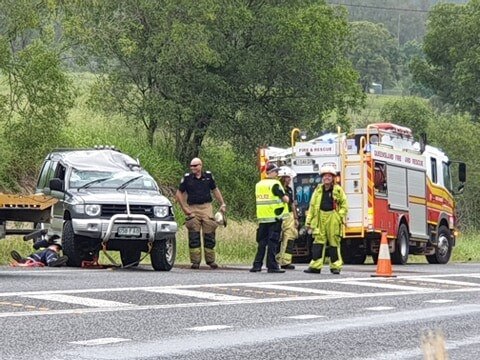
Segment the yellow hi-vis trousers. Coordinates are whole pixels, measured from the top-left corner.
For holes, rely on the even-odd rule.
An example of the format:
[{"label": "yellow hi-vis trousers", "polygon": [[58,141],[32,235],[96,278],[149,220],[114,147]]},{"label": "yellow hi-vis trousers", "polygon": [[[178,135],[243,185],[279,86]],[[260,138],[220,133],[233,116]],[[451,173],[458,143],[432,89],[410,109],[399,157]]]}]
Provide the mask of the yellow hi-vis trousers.
[{"label": "yellow hi-vis trousers", "polygon": [[341,227],[342,223],[339,215],[334,211],[320,211],[320,219],[319,223],[320,225],[318,231],[314,231],[314,239],[312,247],[312,259],[309,265],[310,268],[315,269],[321,269],[323,265],[324,261],[326,245],[328,245],[330,249],[329,253],[330,257],[330,269],[335,269],[342,270],[343,262],[341,255]]},{"label": "yellow hi-vis trousers", "polygon": [[294,240],[298,237],[298,231],[296,227],[294,218],[293,213],[289,213],[282,221],[282,231],[280,248],[278,253],[276,256],[277,261],[280,266],[288,265],[292,263],[292,258],[293,244]]}]

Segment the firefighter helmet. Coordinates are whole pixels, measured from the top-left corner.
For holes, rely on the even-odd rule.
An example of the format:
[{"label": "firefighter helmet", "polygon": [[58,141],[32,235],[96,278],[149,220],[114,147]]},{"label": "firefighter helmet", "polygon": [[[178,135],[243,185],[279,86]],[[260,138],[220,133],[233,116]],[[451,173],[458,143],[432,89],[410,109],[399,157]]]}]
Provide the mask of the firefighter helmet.
[{"label": "firefighter helmet", "polygon": [[337,172],[333,166],[328,165],[326,166],[322,166],[320,169],[320,175],[329,174],[333,175],[331,176],[336,176],[337,174]]},{"label": "firefighter helmet", "polygon": [[294,170],[287,166],[282,166],[279,168],[278,175],[280,177],[289,177],[293,178],[296,177],[296,174]]}]

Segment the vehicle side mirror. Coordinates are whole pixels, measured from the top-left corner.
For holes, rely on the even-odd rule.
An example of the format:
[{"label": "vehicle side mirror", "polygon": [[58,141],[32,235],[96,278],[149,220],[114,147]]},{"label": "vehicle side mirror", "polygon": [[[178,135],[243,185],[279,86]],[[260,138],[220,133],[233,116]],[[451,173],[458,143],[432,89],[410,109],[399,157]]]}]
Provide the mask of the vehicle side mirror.
[{"label": "vehicle side mirror", "polygon": [[52,178],[49,183],[49,187],[51,191],[55,191],[64,192],[64,183],[61,179],[57,178]]},{"label": "vehicle side mirror", "polygon": [[464,163],[459,163],[459,180],[462,184],[463,183],[466,181],[466,164]]}]

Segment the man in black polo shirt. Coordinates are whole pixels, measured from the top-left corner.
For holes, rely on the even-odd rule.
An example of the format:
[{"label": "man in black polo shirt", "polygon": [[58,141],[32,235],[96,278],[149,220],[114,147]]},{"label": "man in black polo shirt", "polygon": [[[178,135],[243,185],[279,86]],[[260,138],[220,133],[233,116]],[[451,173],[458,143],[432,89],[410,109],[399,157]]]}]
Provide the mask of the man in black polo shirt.
[{"label": "man in black polo shirt", "polygon": [[191,269],[199,269],[202,249],[201,233],[203,233],[203,240],[205,260],[212,270],[219,267],[215,261],[215,230],[218,225],[213,218],[212,197],[212,193],[219,204],[221,204],[220,211],[225,212],[226,208],[222,195],[216,185],[213,175],[209,171],[203,172],[201,159],[195,158],[190,161],[191,172],[184,175],[176,193],[176,198],[180,205],[186,217],[186,225],[188,232],[190,260],[192,264]]}]

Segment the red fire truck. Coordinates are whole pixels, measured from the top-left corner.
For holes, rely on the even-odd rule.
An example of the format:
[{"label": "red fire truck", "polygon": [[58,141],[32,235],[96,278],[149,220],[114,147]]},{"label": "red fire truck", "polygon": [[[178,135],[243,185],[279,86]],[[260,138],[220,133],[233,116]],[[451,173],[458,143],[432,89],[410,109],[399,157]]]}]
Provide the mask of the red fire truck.
[{"label": "red fire truck", "polygon": [[[437,148],[415,141],[409,128],[388,123],[375,123],[361,129],[357,129],[350,135],[341,132],[328,134],[306,141],[296,141],[300,132],[298,128],[292,131],[292,147],[287,149],[265,148],[260,151],[260,162],[272,161],[290,166],[298,175],[293,182],[293,189],[301,218],[305,218],[312,192],[321,181],[318,171],[322,166],[331,165],[339,171],[337,179],[347,194],[349,209],[343,231],[342,252],[345,263],[363,264],[369,254],[377,262],[381,233],[386,230],[389,243],[392,262],[396,264],[407,264],[409,254],[424,255],[429,263],[446,264],[449,260],[456,241],[457,230],[454,194],[462,191],[466,176],[466,167],[464,163],[450,161],[443,151]],[[301,226],[294,250],[295,261],[309,260],[312,237]],[[453,189],[452,174],[454,168],[458,175],[458,189]]]}]

